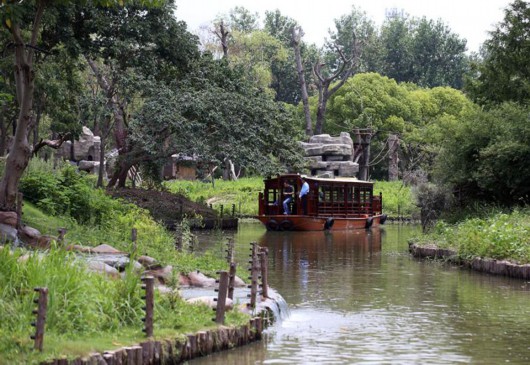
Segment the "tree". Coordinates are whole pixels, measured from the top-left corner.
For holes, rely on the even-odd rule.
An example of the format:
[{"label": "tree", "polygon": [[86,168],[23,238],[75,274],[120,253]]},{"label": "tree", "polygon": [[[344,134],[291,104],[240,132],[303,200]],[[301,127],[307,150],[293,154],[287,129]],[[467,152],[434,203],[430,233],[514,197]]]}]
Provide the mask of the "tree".
[{"label": "tree", "polygon": [[245,33],[248,33],[259,29],[259,15],[256,13],[252,13],[247,9],[241,6],[237,6],[231,9],[229,13],[230,25],[233,30]]},{"label": "tree", "polygon": [[453,32],[440,20],[435,21],[424,18],[410,18],[402,12],[393,11],[386,19],[381,29],[380,42],[380,61],[378,61],[378,72],[399,82],[411,82],[424,87],[449,86],[458,89],[462,89],[464,76],[468,71],[469,58],[465,54],[466,42]]},{"label": "tree", "polygon": [[[130,158],[145,162],[162,162],[171,154],[180,153],[196,157],[202,162],[218,166],[223,164],[228,159],[241,168],[263,174],[277,173],[289,167],[295,169],[301,168],[302,164],[301,151],[297,143],[292,143],[300,138],[291,116],[281,103],[274,102],[268,95],[251,84],[244,76],[244,72],[238,67],[229,66],[225,60],[213,61],[204,55],[196,70],[170,88],[162,87],[153,89],[153,94],[144,104],[141,110],[132,121],[131,145],[135,147]],[[160,142],[160,136],[165,136],[164,140]]]},{"label": "tree", "polygon": [[528,184],[530,177],[530,168],[528,164],[530,157],[530,148],[528,141],[530,137],[529,108],[508,101],[489,110],[480,110],[466,118],[461,120],[455,127],[436,161],[435,170],[440,181],[450,185],[460,198],[463,204],[471,200],[481,200],[509,206],[515,204],[528,204],[530,195],[530,188]]},{"label": "tree", "polygon": [[[11,150],[6,160],[6,167],[0,185],[0,210],[14,211],[16,207],[16,197],[19,180],[27,166],[32,153],[31,147],[29,143],[29,135],[33,127],[33,102],[35,87],[35,72],[34,65],[36,52],[40,51],[38,44],[43,18],[47,9],[59,4],[72,5],[74,1],[63,1],[37,0],[33,2],[3,2],[0,6],[0,14],[2,23],[7,29],[10,34],[14,47],[14,58],[16,89],[16,99],[19,106],[19,111],[16,129]],[[124,0],[114,1],[93,0],[94,4],[116,5],[126,3]],[[144,4],[156,3],[156,1],[143,0]]]},{"label": "tree", "polygon": [[124,187],[128,172],[132,165],[126,158],[131,147],[127,144],[129,107],[134,98],[141,95],[142,85],[149,78],[166,82],[180,77],[186,73],[192,60],[198,56],[197,39],[186,30],[186,24],[173,18],[174,1],[165,1],[160,7],[150,8],[137,4],[124,8],[89,7],[83,6],[70,13],[65,11],[62,20],[63,27],[73,33],[74,37],[65,41],[73,49],[74,53],[81,52],[86,59],[108,101],[107,105],[112,115],[115,146],[119,152],[117,167],[107,185]]},{"label": "tree", "polygon": [[[265,11],[265,21],[264,30],[273,37],[280,41],[284,48],[286,55],[283,59],[276,58],[272,60],[270,67],[273,78],[270,86],[275,92],[275,100],[285,102],[296,105],[302,98],[297,75],[297,66],[294,49],[292,46],[292,29],[298,26],[297,22],[292,18],[282,15],[279,10],[273,12],[269,11]],[[299,50],[301,54],[305,52],[306,47],[302,43]],[[310,80],[311,72],[306,72],[303,78]]]},{"label": "tree", "polygon": [[292,36],[292,45],[294,49],[296,66],[302,98],[303,107],[305,120],[305,132],[307,137],[313,135],[313,131],[312,124],[311,115],[309,107],[309,96],[307,90],[307,85],[305,77],[301,53],[301,39],[304,33],[300,26],[291,28]]},{"label": "tree", "polygon": [[412,45],[413,65],[413,73],[412,77],[409,81],[425,87],[448,86],[458,89],[462,89],[464,75],[467,71],[468,58],[465,54],[466,46],[466,41],[450,31],[449,27],[444,24],[441,20],[435,22],[424,17],[415,22]]},{"label": "tree", "polygon": [[530,98],[530,66],[528,62],[530,58],[530,29],[528,25],[530,21],[530,5],[527,1],[515,0],[505,11],[504,19],[490,35],[492,37],[485,41],[482,50],[483,61],[477,64],[478,79],[468,79],[466,89],[476,101],[482,104],[491,102],[497,104],[506,101],[514,101],[518,103],[526,104]]},{"label": "tree", "polygon": [[[362,54],[358,54],[357,69],[358,72],[365,72],[376,71],[377,67],[377,59],[376,55],[379,51],[378,45],[377,32],[374,22],[367,17],[366,13],[353,6],[351,12],[334,20],[335,26],[335,30],[330,32],[330,40],[325,44],[328,49],[327,56],[327,62],[331,64],[340,62],[335,51],[335,46],[339,46],[345,54],[349,55],[360,50],[351,49],[357,44],[362,47]],[[339,65],[335,64],[335,68]]]}]

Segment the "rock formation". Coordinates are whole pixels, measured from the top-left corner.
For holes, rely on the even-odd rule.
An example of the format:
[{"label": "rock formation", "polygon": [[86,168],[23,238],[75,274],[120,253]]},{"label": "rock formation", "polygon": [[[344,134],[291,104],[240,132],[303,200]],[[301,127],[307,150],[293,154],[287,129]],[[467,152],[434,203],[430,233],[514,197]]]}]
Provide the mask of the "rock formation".
[{"label": "rock formation", "polygon": [[321,177],[326,177],[331,178],[336,176],[345,177],[354,177],[359,170],[359,163],[353,162],[354,156],[353,142],[349,133],[343,132],[337,137],[332,137],[328,134],[315,135],[311,137],[308,143],[301,142],[301,145],[305,152],[305,158],[308,163],[308,167],[311,171],[311,175]]}]

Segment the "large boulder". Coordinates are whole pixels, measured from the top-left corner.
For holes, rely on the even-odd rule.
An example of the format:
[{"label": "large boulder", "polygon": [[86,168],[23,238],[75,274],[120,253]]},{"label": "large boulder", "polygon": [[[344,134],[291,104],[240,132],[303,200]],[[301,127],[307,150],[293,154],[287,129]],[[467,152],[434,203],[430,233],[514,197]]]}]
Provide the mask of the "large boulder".
[{"label": "large boulder", "polygon": [[113,278],[120,278],[120,274],[118,270],[108,265],[103,262],[97,261],[91,261],[87,262],[87,267],[88,271],[105,274]]},{"label": "large boulder", "polygon": [[195,271],[188,274],[190,281],[191,286],[200,287],[214,287],[216,284],[216,280],[212,278],[210,278],[198,271]]}]

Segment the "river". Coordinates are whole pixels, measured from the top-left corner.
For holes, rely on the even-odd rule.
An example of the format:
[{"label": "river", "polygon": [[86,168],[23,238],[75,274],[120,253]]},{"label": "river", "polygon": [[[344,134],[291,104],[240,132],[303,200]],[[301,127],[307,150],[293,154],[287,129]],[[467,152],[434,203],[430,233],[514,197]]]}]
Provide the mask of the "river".
[{"label": "river", "polygon": [[[251,241],[255,241],[269,249],[269,285],[277,290],[288,304],[290,315],[267,329],[263,340],[250,345],[190,361],[190,364],[453,364],[530,364],[530,282],[477,273],[438,261],[413,259],[408,253],[407,239],[420,232],[417,226],[388,225],[366,231],[338,232],[267,232],[260,224],[242,224],[236,233],[226,232],[222,239],[232,238],[235,242],[238,262],[247,263]],[[220,240],[219,235],[204,234],[198,239],[205,248]]]}]

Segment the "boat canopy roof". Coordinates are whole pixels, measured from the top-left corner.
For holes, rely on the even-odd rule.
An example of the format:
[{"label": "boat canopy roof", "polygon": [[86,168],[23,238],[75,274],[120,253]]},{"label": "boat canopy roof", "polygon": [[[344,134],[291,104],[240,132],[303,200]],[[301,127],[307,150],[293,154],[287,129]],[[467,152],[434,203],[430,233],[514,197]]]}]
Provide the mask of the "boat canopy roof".
[{"label": "boat canopy roof", "polygon": [[295,174],[283,174],[273,178],[267,179],[265,181],[281,180],[298,179],[303,178],[309,181],[319,182],[319,184],[344,184],[359,185],[372,186],[375,184],[370,181],[360,180],[354,177],[342,177],[326,178],[309,176],[305,175]]}]

